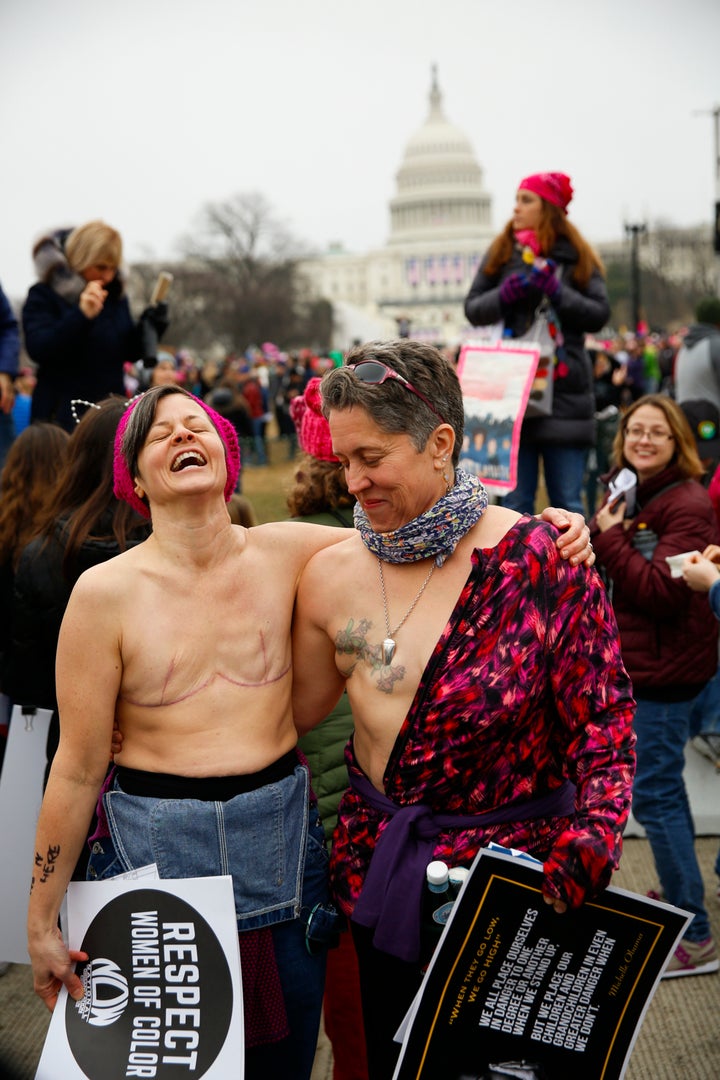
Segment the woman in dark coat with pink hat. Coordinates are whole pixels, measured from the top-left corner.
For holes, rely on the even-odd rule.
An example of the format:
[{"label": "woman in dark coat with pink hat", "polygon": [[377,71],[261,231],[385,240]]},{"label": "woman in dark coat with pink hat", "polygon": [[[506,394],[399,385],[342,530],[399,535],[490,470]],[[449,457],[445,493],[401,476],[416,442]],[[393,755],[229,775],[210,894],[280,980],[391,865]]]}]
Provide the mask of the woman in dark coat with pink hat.
[{"label": "woman in dark coat with pink hat", "polygon": [[530,329],[537,310],[546,297],[550,306],[549,317],[557,329],[552,416],[528,418],[523,423],[518,464],[518,486],[504,499],[505,505],[524,513],[534,513],[540,458],[542,462],[549,503],[582,513],[582,490],[587,452],[595,441],[593,380],[591,363],[584,345],[585,332],[599,332],[610,316],[602,262],[566,215],[573,192],[569,177],[562,173],[537,173],[522,180],[517,191],[514,213],[483,259],[465,302],[465,315],[474,327],[504,322],[505,335],[518,339]]}]

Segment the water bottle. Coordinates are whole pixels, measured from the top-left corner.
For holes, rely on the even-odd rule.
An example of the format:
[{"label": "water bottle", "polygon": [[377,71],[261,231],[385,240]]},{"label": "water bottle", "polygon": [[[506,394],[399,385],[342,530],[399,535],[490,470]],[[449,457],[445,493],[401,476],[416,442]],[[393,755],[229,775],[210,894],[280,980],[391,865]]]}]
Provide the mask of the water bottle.
[{"label": "water bottle", "polygon": [[457,898],[466,878],[469,874],[469,869],[465,867],[459,866],[449,868],[449,880],[450,890],[453,900]]},{"label": "water bottle", "polygon": [[432,912],[439,908],[450,899],[449,869],[446,863],[438,859],[429,863],[426,869],[426,882],[428,902],[428,908]]},{"label": "water bottle", "polygon": [[428,963],[443,930],[453,904],[453,898],[450,887],[448,866],[444,861],[434,860],[426,866],[426,886],[423,898],[422,937],[421,960],[424,966]]}]

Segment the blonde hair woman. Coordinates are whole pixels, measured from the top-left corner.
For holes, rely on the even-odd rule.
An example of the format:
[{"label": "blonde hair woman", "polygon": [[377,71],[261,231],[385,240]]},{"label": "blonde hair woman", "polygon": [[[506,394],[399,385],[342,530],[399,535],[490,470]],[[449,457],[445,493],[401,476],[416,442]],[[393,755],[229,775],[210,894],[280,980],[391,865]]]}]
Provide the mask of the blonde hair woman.
[{"label": "blonde hair woman", "polygon": [[72,230],[60,230],[39,240],[32,251],[39,282],[31,287],[22,314],[26,350],[37,366],[37,384],[33,395],[32,419],[54,422],[71,431],[74,425],[71,407],[73,398],[96,402],[111,394],[125,395],[123,372],[125,363],[134,363],[144,358],[144,328],[150,325],[160,337],[167,327],[167,307],[164,303],[147,308],[137,321],[133,317],[126,297],[121,269],[122,241],[118,231],[103,221],[94,220]]}]

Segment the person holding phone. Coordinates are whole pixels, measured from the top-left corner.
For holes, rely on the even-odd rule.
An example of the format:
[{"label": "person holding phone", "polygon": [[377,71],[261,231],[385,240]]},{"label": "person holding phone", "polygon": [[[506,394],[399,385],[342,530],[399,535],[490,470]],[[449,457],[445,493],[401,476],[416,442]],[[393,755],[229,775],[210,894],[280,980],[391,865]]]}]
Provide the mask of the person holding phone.
[{"label": "person holding phone", "polygon": [[[720,965],[705,906],[703,881],[695,851],[693,822],[683,775],[685,751],[694,704],[717,669],[718,626],[703,596],[690,591],[681,579],[673,578],[666,557],[718,543],[718,527],[711,501],[700,481],[703,471],[692,430],[680,406],[666,395],[654,394],[637,399],[624,415],[614,443],[615,472],[607,500],[589,523],[599,567],[605,573],[619,628],[623,661],[631,677],[636,703],[635,721],[637,762],[632,807],[635,818],[646,829],[664,898],[695,915],[664,971],[665,978],[718,972]],[[627,506],[633,489],[612,484],[625,469],[637,476],[634,509]]]},{"label": "person holding phone", "polygon": [[155,356],[148,353],[148,341],[157,344],[169,325],[167,303],[150,304],[137,321],[133,318],[126,295],[121,271],[122,245],[121,235],[109,225],[97,219],[72,230],[66,229],[42,237],[32,250],[38,280],[29,291],[21,316],[27,353],[37,366],[37,380],[32,403],[32,420],[52,421],[72,432],[75,423],[70,404],[73,399],[83,399],[94,403],[112,394],[124,395],[123,366],[126,362],[154,361]]}]

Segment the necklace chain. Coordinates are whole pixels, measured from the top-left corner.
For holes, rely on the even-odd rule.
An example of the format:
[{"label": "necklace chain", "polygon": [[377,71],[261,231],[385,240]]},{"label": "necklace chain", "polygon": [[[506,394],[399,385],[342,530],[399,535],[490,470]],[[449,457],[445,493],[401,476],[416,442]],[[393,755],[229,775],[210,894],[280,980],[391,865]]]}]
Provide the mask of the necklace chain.
[{"label": "necklace chain", "polygon": [[389,612],[382,560],[377,556],[385,621],[386,637],[382,644],[383,652],[383,664],[388,667],[394,655],[396,644],[393,637],[405,623],[413,611],[424,592],[432,576],[437,563],[433,560],[430,569],[421,586],[406,612],[394,629],[390,630]]}]

